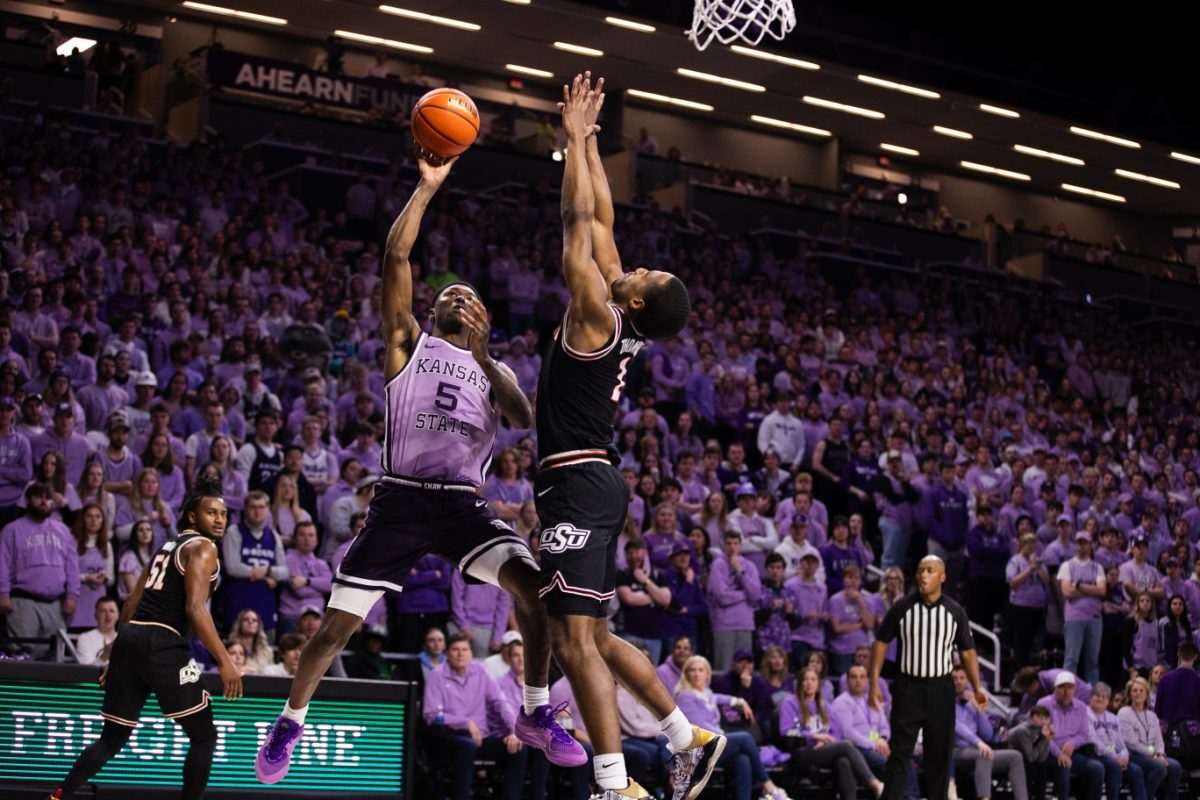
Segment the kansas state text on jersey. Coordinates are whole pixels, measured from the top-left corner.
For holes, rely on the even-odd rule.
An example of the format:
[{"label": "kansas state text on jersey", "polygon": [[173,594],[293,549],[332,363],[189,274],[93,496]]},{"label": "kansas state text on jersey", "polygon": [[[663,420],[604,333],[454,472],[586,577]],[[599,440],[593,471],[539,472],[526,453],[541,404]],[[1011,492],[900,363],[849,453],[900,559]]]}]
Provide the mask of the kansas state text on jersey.
[{"label": "kansas state text on jersey", "polygon": [[481,485],[495,443],[498,415],[492,400],[490,382],[470,352],[441,339],[421,333],[406,364],[385,387],[386,409],[386,432],[382,466],[386,473],[401,476]]}]

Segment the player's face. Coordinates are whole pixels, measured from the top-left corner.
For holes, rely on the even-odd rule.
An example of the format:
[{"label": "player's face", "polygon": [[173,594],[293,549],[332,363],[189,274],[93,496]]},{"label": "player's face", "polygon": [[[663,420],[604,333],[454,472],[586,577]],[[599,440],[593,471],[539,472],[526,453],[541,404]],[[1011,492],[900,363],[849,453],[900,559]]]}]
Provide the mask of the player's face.
[{"label": "player's face", "polygon": [[470,287],[463,285],[454,285],[441,292],[437,299],[434,310],[436,326],[445,333],[455,334],[461,332],[463,323],[462,317],[468,298],[479,300],[478,296]]},{"label": "player's face", "polygon": [[640,299],[653,286],[665,284],[672,277],[670,273],[641,267],[627,273],[614,281],[611,288],[613,301],[620,303],[627,302],[633,299]]},{"label": "player's face", "polygon": [[220,539],[224,535],[228,520],[228,511],[224,502],[221,498],[207,497],[201,500],[194,514],[196,528],[199,533],[213,539]]}]

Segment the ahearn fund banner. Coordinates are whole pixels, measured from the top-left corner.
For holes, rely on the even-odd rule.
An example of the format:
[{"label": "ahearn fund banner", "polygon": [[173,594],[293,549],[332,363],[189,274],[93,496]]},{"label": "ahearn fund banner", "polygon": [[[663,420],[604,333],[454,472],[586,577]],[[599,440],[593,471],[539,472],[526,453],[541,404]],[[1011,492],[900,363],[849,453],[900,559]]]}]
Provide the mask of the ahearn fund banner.
[{"label": "ahearn fund banner", "polygon": [[214,88],[240,91],[364,112],[374,108],[391,113],[403,109],[407,114],[426,89],[407,86],[391,80],[330,74],[310,69],[300,64],[222,50],[210,51],[207,62],[208,79]]}]

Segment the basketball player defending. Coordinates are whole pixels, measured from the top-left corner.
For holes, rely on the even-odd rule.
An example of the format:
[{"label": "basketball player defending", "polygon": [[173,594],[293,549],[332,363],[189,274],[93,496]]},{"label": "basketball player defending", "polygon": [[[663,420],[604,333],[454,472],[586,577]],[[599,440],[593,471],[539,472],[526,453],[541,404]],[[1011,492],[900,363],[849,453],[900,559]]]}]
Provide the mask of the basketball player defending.
[{"label": "basketball player defending", "polygon": [[649,339],[665,339],[681,331],[688,319],[691,305],[683,282],[669,273],[642,268],[624,274],[612,234],[614,211],[596,140],[596,119],[603,103],[602,78],[592,90],[588,73],[563,88],[562,118],[569,139],[561,202],[564,231],[563,272],[571,296],[568,308],[542,365],[537,400],[537,431],[542,457],[535,487],[537,508],[543,529],[540,535],[542,597],[547,605],[554,656],[568,678],[594,748],[594,771],[599,790],[595,800],[618,800],[651,796],[626,775],[616,703],[614,678],[658,718],[673,753],[673,800],[694,800],[703,789],[725,745],[724,737],[691,725],[656,676],[652,664],[636,648],[609,633],[606,608],[614,594],[617,537],[623,529],[629,500],[625,481],[616,467],[613,420],[629,363]]},{"label": "basketball player defending", "polygon": [[122,612],[119,633],[113,643],[108,665],[99,678],[105,690],[101,714],[105,721],[100,737],[86,748],[50,800],[70,799],[76,790],[91,779],[124,747],[134,730],[150,692],[155,694],[164,717],[174,720],[187,734],[190,744],[183,768],[182,800],[199,800],[205,791],[218,738],[208,693],[201,681],[202,670],[193,659],[186,636],[190,627],[218,663],[226,699],[234,700],[242,696],[242,679],[217,633],[207,605],[219,573],[217,541],[224,535],[228,519],[220,482],[199,479],[181,509],[182,532],[161,546],[147,565]]},{"label": "basketball player defending", "polygon": [[292,751],[301,739],[306,710],[319,681],[384,591],[400,592],[407,574],[419,559],[432,551],[456,565],[468,581],[493,583],[511,593],[528,655],[524,704],[513,733],[525,744],[542,750],[556,766],[579,766],[587,761],[583,747],[556,723],[549,703],[548,682],[550,656],[545,609],[538,599],[539,571],[526,543],[487,508],[487,501],[477,495],[495,442],[499,413],[520,429],[532,424],[532,410],[508,366],[496,363],[488,354],[489,328],[486,312],[473,287],[461,282],[445,286],[434,299],[432,335],[424,334],[412,313],[412,275],[409,258],[425,209],[449,173],[453,161],[438,166],[421,159],[419,186],[389,232],[384,259],[382,333],[387,349],[385,362],[386,434],[383,456],[384,474],[376,486],[364,528],[353,541],[337,573],[326,616],[314,637],[305,645],[286,706],[266,738],[255,760],[256,775],[262,783],[275,784],[286,776]]}]

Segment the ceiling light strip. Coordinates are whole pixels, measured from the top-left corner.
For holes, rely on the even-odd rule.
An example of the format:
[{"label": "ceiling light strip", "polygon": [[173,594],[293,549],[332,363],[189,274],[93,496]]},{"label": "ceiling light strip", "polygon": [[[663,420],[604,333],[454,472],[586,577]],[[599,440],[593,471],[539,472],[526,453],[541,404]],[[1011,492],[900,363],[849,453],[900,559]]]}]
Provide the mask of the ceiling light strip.
[{"label": "ceiling light strip", "polygon": [[510,63],[505,65],[506,69],[513,72],[536,77],[547,78],[554,78],[554,73],[548,71]]},{"label": "ceiling light strip", "polygon": [[1166,188],[1176,189],[1180,189],[1182,185],[1177,182],[1119,168],[1114,170],[1115,174],[1122,177]]},{"label": "ceiling light strip", "polygon": [[409,52],[428,54],[433,52],[432,48],[425,46],[369,35],[339,29],[333,32],[335,36],[353,41],[388,47]]},{"label": "ceiling light strip", "polygon": [[881,143],[879,147],[883,150],[894,153],[914,157],[919,157],[920,153],[915,149],[897,145],[885,143]]},{"label": "ceiling light strip", "polygon": [[1021,181],[1028,181],[1032,180],[1030,175],[975,162],[967,161],[961,161],[960,164],[963,168],[975,171]]},{"label": "ceiling light strip", "polygon": [[702,72],[680,67],[676,71],[679,75],[722,85],[732,88],[736,88],[754,92],[766,92],[765,87],[760,85],[724,77],[709,73]]},{"label": "ceiling light strip", "polygon": [[810,61],[778,55],[765,51],[740,45],[732,45],[731,50],[736,53],[762,60],[769,61],[805,70],[816,71],[821,69],[820,65]]},{"label": "ceiling light strip", "polygon": [[1098,198],[1120,203],[1126,203],[1126,198],[1122,196],[1071,184],[1064,183],[1060,186],[1065,190],[1079,194]]},{"label": "ceiling light strip", "polygon": [[557,49],[577,54],[595,57],[601,57],[605,55],[602,50],[560,41],[554,41],[553,46]]},{"label": "ceiling light strip", "polygon": [[940,99],[942,95],[933,91],[869,75],[862,74],[858,74],[857,79],[861,82],[880,87],[928,99]]},{"label": "ceiling light strip", "polygon": [[656,27],[652,25],[612,16],[605,16],[605,22],[611,25],[629,30],[645,33],[652,33],[656,32]]},{"label": "ceiling light strip", "polygon": [[707,104],[698,102],[635,89],[629,89],[625,92],[633,97],[667,104],[690,109],[710,112],[714,110],[714,106]]},{"label": "ceiling light strip", "polygon": [[1200,157],[1190,155],[1180,152],[1170,152],[1170,158],[1194,165],[1200,165]]},{"label": "ceiling light strip", "polygon": [[455,19],[402,8],[389,5],[379,5],[378,10],[384,13],[409,19],[426,22],[452,28],[469,31],[481,31],[481,26],[477,24]]},{"label": "ceiling light strip", "polygon": [[817,97],[809,96],[803,96],[803,101],[808,104],[841,112],[873,119],[885,119],[885,114],[878,111],[846,104]]},{"label": "ceiling light strip", "polygon": [[985,103],[980,103],[978,107],[982,111],[991,114],[1013,119],[1017,119],[1021,116],[1019,112],[1005,108]]},{"label": "ceiling light strip", "polygon": [[939,125],[935,125],[932,130],[940,135],[963,140],[971,140],[975,137],[971,133]]},{"label": "ceiling light strip", "polygon": [[824,137],[828,137],[833,136],[831,132],[826,130],[778,119],[756,115],[751,115],[750,119],[755,122],[773,127],[780,128],[815,136]]},{"label": "ceiling light strip", "polygon": [[249,12],[187,0],[181,5],[189,9],[227,16],[275,25],[288,25],[288,20],[282,18]]},{"label": "ceiling light strip", "polygon": [[1056,161],[1077,166],[1085,166],[1085,161],[1081,159],[1074,157],[1056,153],[1020,144],[1013,145],[1014,151],[1027,155]]},{"label": "ceiling light strip", "polygon": [[1107,142],[1116,145],[1133,149],[1140,149],[1142,145],[1135,141],[1098,132],[1072,125],[1069,129],[1071,133],[1084,137]]}]

